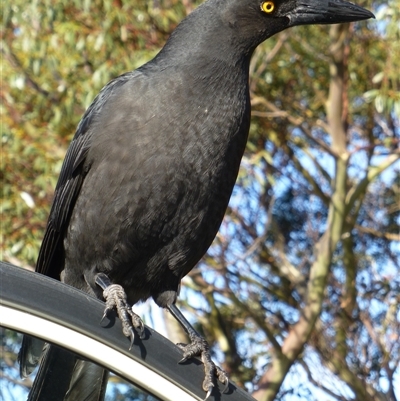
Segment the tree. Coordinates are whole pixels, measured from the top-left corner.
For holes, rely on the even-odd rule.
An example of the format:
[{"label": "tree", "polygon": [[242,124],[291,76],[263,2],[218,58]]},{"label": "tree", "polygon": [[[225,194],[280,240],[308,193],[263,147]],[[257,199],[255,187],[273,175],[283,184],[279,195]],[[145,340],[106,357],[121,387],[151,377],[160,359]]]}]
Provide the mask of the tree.
[{"label": "tree", "polygon": [[[223,366],[237,383],[247,387],[258,400],[289,399],[293,393],[306,401],[316,396],[316,388],[336,400],[396,400],[395,377],[399,359],[399,247],[399,147],[400,81],[399,0],[394,0],[384,5],[374,3],[380,20],[327,27],[300,27],[281,33],[257,49],[251,63],[252,124],[248,147],[227,216],[214,243],[200,265],[184,280],[183,299],[187,310],[194,312]],[[3,84],[3,208],[2,251],[6,259],[33,266],[40,245],[55,184],[65,150],[84,109],[107,81],[123,72],[137,67],[156,53],[174,27],[198,2],[172,0],[156,2],[114,0],[77,2],[47,0],[28,4],[19,0],[5,4],[2,50],[6,80]],[[371,8],[372,2],[363,2],[363,6]]]}]

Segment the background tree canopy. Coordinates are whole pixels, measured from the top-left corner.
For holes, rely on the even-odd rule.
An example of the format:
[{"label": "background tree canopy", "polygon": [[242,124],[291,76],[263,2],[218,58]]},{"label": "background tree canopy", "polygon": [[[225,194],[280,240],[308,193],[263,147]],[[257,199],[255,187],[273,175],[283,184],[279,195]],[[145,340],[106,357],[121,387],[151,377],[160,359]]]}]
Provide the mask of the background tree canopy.
[{"label": "background tree canopy", "polygon": [[[400,72],[400,0],[358,0],[359,4],[375,12],[378,19],[349,25],[298,27],[275,36],[257,49],[251,63],[252,122],[249,142],[230,207],[215,242],[201,263],[184,281],[181,302],[201,323],[200,329],[211,342],[217,359],[237,383],[245,387],[259,400],[327,400],[394,401],[400,399],[400,277],[399,273],[400,169],[399,160]],[[2,69],[2,201],[1,258],[20,265],[34,266],[64,154],[83,112],[103,86],[111,79],[146,62],[156,54],[178,22],[200,2],[188,0],[129,1],[121,0],[32,0],[4,0],[1,33]]]}]

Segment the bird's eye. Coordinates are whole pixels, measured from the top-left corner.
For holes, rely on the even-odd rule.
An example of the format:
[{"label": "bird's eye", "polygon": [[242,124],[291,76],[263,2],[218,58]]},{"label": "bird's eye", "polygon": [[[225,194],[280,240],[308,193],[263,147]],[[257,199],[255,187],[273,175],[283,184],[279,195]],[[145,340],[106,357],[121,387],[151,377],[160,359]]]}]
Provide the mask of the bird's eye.
[{"label": "bird's eye", "polygon": [[273,1],[266,1],[261,3],[261,10],[266,13],[269,14],[273,12],[275,7],[275,5]]}]

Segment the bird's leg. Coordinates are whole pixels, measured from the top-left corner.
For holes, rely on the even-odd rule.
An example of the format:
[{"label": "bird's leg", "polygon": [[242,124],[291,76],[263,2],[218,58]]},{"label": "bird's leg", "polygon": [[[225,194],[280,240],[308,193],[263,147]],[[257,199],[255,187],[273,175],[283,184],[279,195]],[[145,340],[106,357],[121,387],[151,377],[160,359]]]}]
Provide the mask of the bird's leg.
[{"label": "bird's leg", "polygon": [[123,334],[131,339],[130,350],[133,344],[135,335],[133,328],[135,328],[139,334],[139,336],[142,340],[144,333],[144,325],[140,317],[136,314],[135,314],[130,306],[127,302],[127,297],[123,287],[117,284],[112,284],[112,283],[107,275],[103,273],[98,273],[95,277],[95,283],[103,289],[103,296],[106,302],[106,307],[103,315],[102,320],[106,317],[109,312],[115,308],[122,323],[123,330]]},{"label": "bird's leg", "polygon": [[225,386],[223,392],[225,392],[229,385],[229,381],[226,372],[219,367],[215,365],[211,358],[211,355],[207,341],[195,330],[175,305],[173,304],[166,307],[174,317],[183,327],[189,336],[191,343],[189,344],[184,344],[180,343],[176,344],[183,352],[183,358],[179,363],[185,362],[188,359],[195,356],[200,356],[204,364],[205,376],[203,383],[203,388],[207,393],[204,401],[210,396],[214,385],[214,377],[216,376]]}]

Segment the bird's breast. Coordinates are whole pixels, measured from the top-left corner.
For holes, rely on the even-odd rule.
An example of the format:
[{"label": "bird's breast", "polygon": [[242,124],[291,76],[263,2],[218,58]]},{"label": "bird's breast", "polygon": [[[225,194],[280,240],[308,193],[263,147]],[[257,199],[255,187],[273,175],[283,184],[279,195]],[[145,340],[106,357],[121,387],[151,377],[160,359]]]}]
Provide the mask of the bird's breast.
[{"label": "bird's breast", "polygon": [[[249,128],[249,105],[247,87],[231,91],[226,83],[219,89],[215,82],[202,82],[200,89],[192,81],[189,86],[181,82],[166,80],[162,87],[153,87],[145,83],[135,89],[128,86],[119,95],[118,102],[102,111],[102,120],[96,122],[93,142],[87,158],[90,169],[86,176],[72,216],[69,232],[69,241],[77,243],[75,249],[82,248],[79,244],[79,231],[95,233],[90,244],[85,243],[85,248],[92,246],[100,265],[102,259],[125,266],[147,263],[162,264],[181,271],[180,276],[186,274],[206,251],[214,238],[224,215],[237,175]],[[140,101],[131,97],[138,91],[143,94]],[[102,237],[101,247],[95,237]],[[153,107],[143,107],[142,102],[149,105]],[[121,99],[133,99],[130,103]]]}]

